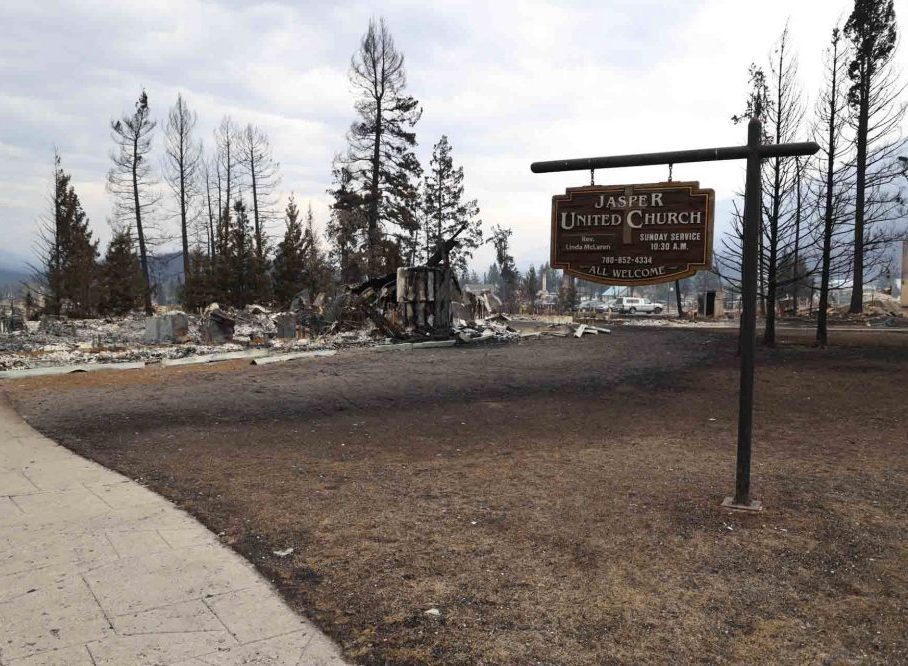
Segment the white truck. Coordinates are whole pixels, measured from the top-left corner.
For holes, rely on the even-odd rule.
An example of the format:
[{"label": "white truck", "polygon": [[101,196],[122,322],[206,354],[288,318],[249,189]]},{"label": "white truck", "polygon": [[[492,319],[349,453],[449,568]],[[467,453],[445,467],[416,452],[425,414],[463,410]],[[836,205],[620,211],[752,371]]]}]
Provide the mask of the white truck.
[{"label": "white truck", "polygon": [[611,306],[612,311],[622,314],[635,314],[640,313],[661,314],[664,309],[664,305],[646,298],[628,297],[620,297],[615,300]]}]

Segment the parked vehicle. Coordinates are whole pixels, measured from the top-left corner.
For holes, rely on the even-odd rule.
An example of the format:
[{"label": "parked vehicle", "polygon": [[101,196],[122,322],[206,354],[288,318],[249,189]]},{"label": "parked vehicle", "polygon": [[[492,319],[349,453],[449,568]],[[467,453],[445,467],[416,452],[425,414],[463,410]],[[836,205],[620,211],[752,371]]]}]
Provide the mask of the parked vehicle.
[{"label": "parked vehicle", "polygon": [[666,307],[662,304],[645,298],[631,297],[618,297],[611,306],[611,310],[623,314],[635,314],[640,313],[661,314]]},{"label": "parked vehicle", "polygon": [[579,310],[586,310],[598,313],[603,313],[608,310],[608,306],[603,301],[595,299],[589,299],[581,302],[578,307]]}]

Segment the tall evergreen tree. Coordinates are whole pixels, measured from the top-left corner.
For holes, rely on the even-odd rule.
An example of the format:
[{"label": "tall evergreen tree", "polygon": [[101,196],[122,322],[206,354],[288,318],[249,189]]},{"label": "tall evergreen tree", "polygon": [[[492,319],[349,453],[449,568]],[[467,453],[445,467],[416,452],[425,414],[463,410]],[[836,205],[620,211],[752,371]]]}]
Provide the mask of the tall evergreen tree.
[{"label": "tall evergreen tree", "polygon": [[217,129],[214,131],[215,153],[212,159],[213,164],[209,170],[212,183],[217,194],[217,215],[214,236],[215,255],[225,252],[229,242],[229,231],[231,227],[232,206],[240,189],[238,181],[240,132],[230,116],[225,115]]},{"label": "tall evergreen tree", "polygon": [[318,236],[315,231],[312,207],[310,202],[307,212],[305,228],[303,234],[304,259],[305,271],[305,282],[313,297],[328,288],[332,279],[332,273],[330,265],[320,245]]},{"label": "tall evergreen tree", "polygon": [[367,240],[368,227],[366,207],[362,195],[356,191],[352,173],[347,167],[336,166],[334,170],[334,189],[328,191],[333,199],[330,215],[326,230],[330,245],[330,257],[338,269],[341,283],[349,284],[361,281],[367,270]]},{"label": "tall evergreen tree", "polygon": [[455,167],[451,154],[451,145],[444,134],[434,147],[429,169],[425,176],[423,202],[427,257],[437,250],[441,243],[466,224],[466,229],[457,236],[459,246],[451,252],[450,263],[458,272],[465,270],[474,250],[482,243],[482,231],[477,200],[465,200],[463,181],[464,177],[463,166]]},{"label": "tall evergreen tree", "polygon": [[412,130],[422,114],[416,99],[405,94],[406,78],[403,55],[398,51],[384,19],[372,19],[351,62],[350,80],[358,96],[354,106],[359,117],[348,132],[348,150],[340,159],[340,164],[350,175],[350,189],[359,194],[366,218],[365,250],[366,271],[371,277],[393,269],[400,260],[400,250],[386,243],[386,233],[408,234],[415,220],[417,199],[414,193],[421,171],[419,163],[413,151],[417,141]]},{"label": "tall evergreen tree", "polygon": [[144,280],[139,259],[135,251],[135,246],[130,227],[126,224],[115,229],[107,250],[101,269],[101,313],[121,316],[142,305],[144,298]]},{"label": "tall evergreen tree", "polygon": [[45,310],[52,314],[67,314],[88,316],[97,305],[97,242],[93,241],[88,219],[71,182],[71,176],[64,171],[59,153],[54,156],[54,181],[51,213],[41,226],[39,246],[42,264],[38,271],[40,281],[45,287]]},{"label": "tall evergreen tree", "polygon": [[211,279],[212,275],[211,262],[211,257],[198,248],[192,248],[189,255],[189,274],[183,285],[182,291],[180,295],[181,301],[186,309],[192,311],[200,310],[216,299],[212,291]]},{"label": "tall evergreen tree", "polygon": [[275,300],[279,307],[288,307],[294,296],[305,286],[305,262],[306,244],[303,238],[304,233],[294,195],[291,194],[285,212],[286,227],[283,239],[277,246],[275,255],[273,275]]},{"label": "tall evergreen tree", "polygon": [[159,199],[153,189],[155,181],[151,169],[150,155],[152,143],[152,135],[157,122],[151,120],[147,94],[143,89],[135,106],[135,112],[111,123],[112,135],[117,148],[111,155],[113,166],[108,174],[108,190],[115,196],[115,208],[117,220],[134,225],[138,241],[140,261],[145,284],[144,305],[146,314],[153,315],[152,298],[152,286],[149,269],[149,246],[150,216]]},{"label": "tall evergreen tree", "polygon": [[234,204],[231,224],[227,232],[227,240],[226,251],[223,257],[220,287],[224,290],[226,302],[235,307],[243,307],[257,300],[261,289],[257,268],[253,233],[245,204],[241,199],[237,199]]},{"label": "tall evergreen tree", "polygon": [[240,157],[240,131],[229,115],[225,115],[218,127],[214,132],[215,146],[215,160],[216,181],[218,185],[218,194],[219,208],[222,213],[226,210],[228,217],[231,212],[231,202],[235,200],[238,189],[237,174]]},{"label": "tall evergreen tree", "polygon": [[89,229],[88,218],[76,200],[70,240],[71,248],[68,263],[67,279],[70,304],[70,314],[83,317],[91,316],[97,309],[99,300],[98,287],[98,242],[92,240],[92,233]]},{"label": "tall evergreen tree", "polygon": [[485,283],[490,284],[494,286],[500,286],[501,280],[500,273],[498,267],[496,263],[492,263],[490,266],[488,271],[485,276],[484,281]]}]

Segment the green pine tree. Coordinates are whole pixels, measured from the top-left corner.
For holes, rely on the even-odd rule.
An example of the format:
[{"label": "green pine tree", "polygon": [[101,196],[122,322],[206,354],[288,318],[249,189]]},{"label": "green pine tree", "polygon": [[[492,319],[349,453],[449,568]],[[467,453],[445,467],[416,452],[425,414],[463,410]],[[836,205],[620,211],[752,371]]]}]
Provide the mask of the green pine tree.
[{"label": "green pine tree", "polygon": [[294,197],[291,193],[285,212],[286,228],[283,240],[277,246],[274,262],[273,276],[275,301],[280,308],[288,307],[293,298],[305,285],[305,259],[306,247],[303,237],[303,228],[299,218],[299,210]]},{"label": "green pine tree", "polygon": [[334,200],[326,230],[330,246],[330,258],[339,271],[341,283],[346,284],[360,282],[366,274],[367,254],[367,208],[364,197],[354,189],[355,185],[350,169],[343,167],[334,168],[334,176],[335,188],[328,191]]},{"label": "green pine tree", "polygon": [[492,285],[497,287],[500,286],[501,280],[499,270],[497,264],[492,263],[489,268],[489,269],[484,278],[484,282]]},{"label": "green pine tree", "polygon": [[423,205],[426,243],[425,252],[426,258],[435,252],[441,243],[454,235],[462,226],[467,227],[457,235],[458,246],[450,252],[450,263],[457,273],[463,273],[473,252],[482,242],[482,225],[476,200],[464,200],[463,167],[455,167],[451,154],[451,145],[444,134],[434,147],[429,169],[425,176]]},{"label": "green pine tree", "polygon": [[305,277],[304,281],[313,298],[320,292],[328,289],[332,281],[332,272],[330,264],[320,246],[314,227],[314,218],[311,203],[307,210],[306,225],[303,234]]},{"label": "green pine tree", "polygon": [[262,289],[256,255],[252,229],[245,205],[242,200],[237,199],[234,205],[234,217],[228,233],[227,252],[223,264],[226,302],[235,307],[242,307],[255,301]]},{"label": "green pine tree", "polygon": [[104,261],[101,267],[101,289],[100,310],[103,314],[116,315],[123,315],[142,305],[144,298],[144,280],[139,259],[136,253],[134,241],[129,227],[126,226],[115,231],[107,249]]},{"label": "green pine tree", "polygon": [[189,273],[183,285],[180,297],[184,307],[190,311],[197,311],[205,307],[210,303],[216,300],[213,295],[211,282],[212,274],[212,263],[211,258],[199,249],[195,248],[190,251],[188,259]]},{"label": "green pine tree", "polygon": [[98,304],[98,288],[97,241],[93,241],[88,219],[71,182],[71,176],[62,169],[60,157],[57,153],[55,160],[53,201],[53,211],[42,229],[43,264],[40,277],[46,288],[45,299],[45,311],[55,315],[90,316]]}]

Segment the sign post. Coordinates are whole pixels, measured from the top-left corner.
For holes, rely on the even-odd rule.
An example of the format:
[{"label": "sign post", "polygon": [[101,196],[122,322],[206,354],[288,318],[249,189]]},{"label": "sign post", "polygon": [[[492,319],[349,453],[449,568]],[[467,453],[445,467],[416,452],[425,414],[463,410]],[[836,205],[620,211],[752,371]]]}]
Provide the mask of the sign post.
[{"label": "sign post", "polygon": [[[598,212],[580,212],[583,224],[579,229],[594,228],[598,234],[582,234],[593,240],[578,240],[575,247],[567,240],[562,248],[556,225],[561,225],[561,233],[574,232],[578,224],[578,210],[572,210],[565,201],[559,209],[558,200],[572,201],[572,193],[608,188],[576,188],[553,200],[553,267],[559,258],[565,270],[584,279],[611,284],[652,284],[670,281],[689,275],[709,266],[713,200],[706,189],[710,217],[702,218],[706,253],[704,261],[687,261],[691,255],[675,255],[674,245],[660,252],[660,246],[640,249],[639,243],[675,242],[671,240],[640,238],[643,234],[675,233],[674,227],[693,227],[702,221],[691,216],[697,212],[688,202],[681,207],[688,214],[681,223],[677,208],[671,226],[666,218],[644,217],[658,214],[652,195],[660,192],[659,187],[671,187],[675,182],[655,185],[628,186],[623,203],[617,198],[611,208],[607,199],[594,200],[593,206]],[[737,510],[760,511],[763,505],[750,497],[750,474],[753,410],[754,361],[756,348],[757,275],[762,194],[760,166],[763,158],[806,156],[815,154],[820,148],[815,142],[762,145],[762,122],[755,116],[749,121],[747,145],[739,146],[562,160],[532,163],[531,170],[535,173],[543,173],[625,167],[740,159],[747,159],[741,283],[742,297],[739,411],[735,495],[724,500],[723,506]],[[651,195],[644,206],[639,198],[635,209],[629,199],[635,193]],[[619,257],[626,257],[620,262],[634,267],[612,270],[608,267],[617,263]],[[660,218],[664,228],[673,227],[672,231],[658,231]],[[652,227],[655,231],[640,231],[644,226]],[[666,203],[664,192],[657,203]],[[636,257],[647,257],[639,266]],[[683,183],[687,186],[699,188],[697,183]],[[621,227],[620,245],[615,237]],[[649,266],[658,270],[644,271]],[[642,225],[648,219],[652,224]]]},{"label": "sign post", "polygon": [[747,157],[742,258],[742,308],[740,338],[740,373],[738,433],[735,494],[730,503],[727,497],[723,505],[758,510],[763,507],[758,502],[752,501],[750,495],[750,480],[754,379],[754,360],[756,348],[756,319],[759,241],[762,199],[761,161],[759,151],[762,130],[760,121],[752,118],[748,124],[748,147],[750,151]]}]

